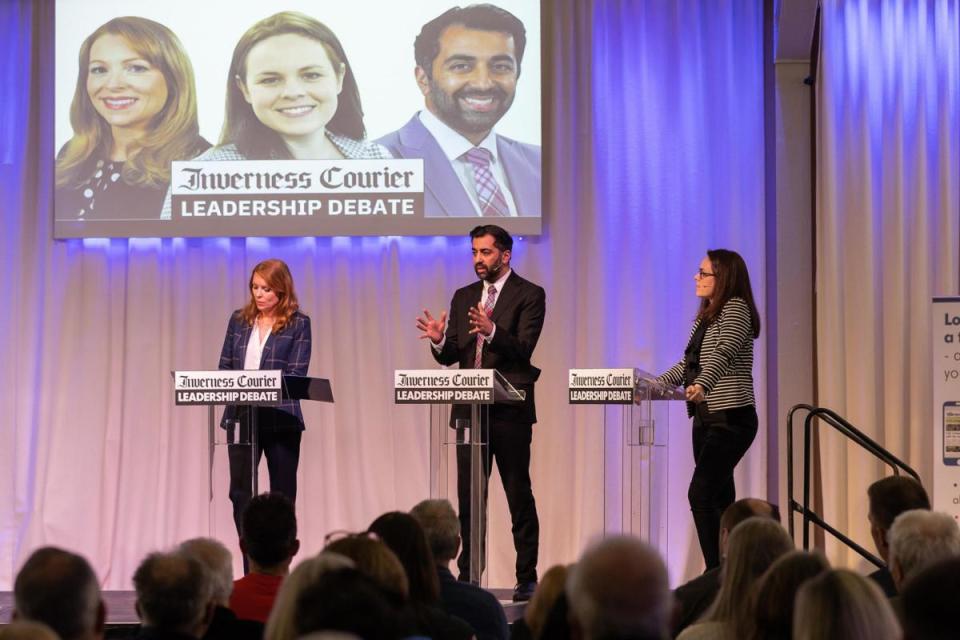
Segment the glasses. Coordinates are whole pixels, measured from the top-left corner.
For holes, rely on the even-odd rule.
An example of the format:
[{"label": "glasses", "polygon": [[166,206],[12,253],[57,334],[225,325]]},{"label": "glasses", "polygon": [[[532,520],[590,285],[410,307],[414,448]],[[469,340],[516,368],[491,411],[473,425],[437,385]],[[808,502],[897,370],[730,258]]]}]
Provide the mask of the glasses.
[{"label": "glasses", "polygon": [[324,540],[324,544],[325,546],[332,542],[343,539],[364,538],[380,541],[379,535],[371,531],[356,532],[345,530],[335,530],[325,535]]},{"label": "glasses", "polygon": [[702,269],[698,269],[697,276],[701,279],[708,277],[715,277],[716,274],[703,271]]}]

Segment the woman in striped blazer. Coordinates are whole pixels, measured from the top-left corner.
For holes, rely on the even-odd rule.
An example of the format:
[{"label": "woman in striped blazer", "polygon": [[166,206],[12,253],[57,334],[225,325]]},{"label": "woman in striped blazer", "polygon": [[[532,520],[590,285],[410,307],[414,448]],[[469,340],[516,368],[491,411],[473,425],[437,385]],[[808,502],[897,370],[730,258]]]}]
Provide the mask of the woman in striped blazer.
[{"label": "woman in striped blazer", "polygon": [[734,251],[718,249],[708,251],[695,275],[696,293],[701,302],[683,359],[659,377],[663,383],[685,387],[688,414],[693,420],[692,436],[695,467],[688,493],[688,497],[707,569],[719,567],[719,545],[720,519],[723,511],[736,500],[733,470],[754,440],[758,426],[752,378],[753,342],[760,334],[760,319],[753,297],[747,268],[741,256]]}]

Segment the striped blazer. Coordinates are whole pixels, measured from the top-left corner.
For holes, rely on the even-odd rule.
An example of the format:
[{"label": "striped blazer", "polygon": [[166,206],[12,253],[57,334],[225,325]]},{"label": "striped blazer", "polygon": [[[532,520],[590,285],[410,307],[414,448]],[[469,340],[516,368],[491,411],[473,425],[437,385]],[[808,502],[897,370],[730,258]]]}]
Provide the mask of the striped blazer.
[{"label": "striped blazer", "polygon": [[[311,326],[309,317],[298,311],[281,331],[269,335],[264,345],[259,369],[264,370],[278,369],[289,375],[306,376],[311,355]],[[240,309],[231,314],[220,357],[219,370],[243,370],[247,346],[253,327],[245,323]],[[261,408],[258,419],[262,426],[305,429],[299,401],[293,400],[268,408]],[[228,406],[223,414],[222,425],[239,417],[237,406]],[[264,417],[268,419],[271,425],[263,424]]]},{"label": "striped blazer", "polygon": [[[726,302],[715,321],[708,326],[704,337],[700,355],[701,372],[694,381],[703,387],[708,411],[715,411],[755,405],[752,374],[753,362],[753,333],[749,308],[743,298],[735,297]],[[662,381],[677,386],[684,385],[685,360],[681,360],[658,378]],[[701,322],[699,317],[694,324],[690,336],[695,333]],[[688,402],[688,413],[692,414],[692,408]]]}]

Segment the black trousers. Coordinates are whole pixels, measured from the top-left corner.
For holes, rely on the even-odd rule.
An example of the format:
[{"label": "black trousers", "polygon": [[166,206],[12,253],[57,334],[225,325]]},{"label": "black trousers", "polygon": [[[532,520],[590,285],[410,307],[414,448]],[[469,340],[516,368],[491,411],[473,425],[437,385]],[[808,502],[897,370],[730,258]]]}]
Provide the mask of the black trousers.
[{"label": "black trousers", "polygon": [[[484,472],[482,489],[486,504],[487,489],[492,461],[496,462],[504,488],[512,521],[512,534],[516,555],[516,576],[518,583],[536,581],[539,541],[539,524],[529,471],[533,424],[501,423],[494,421],[488,429],[488,445],[483,447]],[[461,527],[462,551],[457,561],[461,579],[469,575],[471,541],[470,526],[471,513],[470,494],[470,446],[457,446],[459,518]],[[486,519],[486,513],[479,516]]]},{"label": "black trousers", "polygon": [[688,497],[707,570],[720,565],[719,549],[720,519],[724,510],[736,500],[733,472],[735,467],[751,445],[757,433],[758,417],[754,406],[709,412],[705,402],[697,403],[693,421],[692,437],[695,467],[688,493]]},{"label": "black trousers", "polygon": [[[262,455],[266,455],[270,484],[270,490],[281,493],[295,503],[297,488],[297,473],[302,431],[291,428],[277,428],[271,425],[258,424],[258,445],[256,455],[256,466],[258,467]],[[251,477],[253,464],[249,444],[229,444],[228,449],[230,480],[229,496],[233,506],[233,515],[238,535],[241,535],[243,512],[252,497]],[[242,422],[240,428],[239,441],[249,441],[246,436],[247,422]]]}]

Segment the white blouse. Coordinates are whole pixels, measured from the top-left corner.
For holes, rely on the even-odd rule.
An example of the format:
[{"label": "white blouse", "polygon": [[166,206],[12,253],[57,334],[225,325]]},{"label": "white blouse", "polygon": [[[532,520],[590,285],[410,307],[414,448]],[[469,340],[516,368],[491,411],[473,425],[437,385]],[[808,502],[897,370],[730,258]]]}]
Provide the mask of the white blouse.
[{"label": "white blouse", "polygon": [[259,322],[255,322],[251,331],[245,354],[244,367],[245,370],[256,370],[260,368],[261,361],[262,357],[263,347],[269,337],[270,331],[268,330],[265,335],[261,338]]}]

